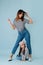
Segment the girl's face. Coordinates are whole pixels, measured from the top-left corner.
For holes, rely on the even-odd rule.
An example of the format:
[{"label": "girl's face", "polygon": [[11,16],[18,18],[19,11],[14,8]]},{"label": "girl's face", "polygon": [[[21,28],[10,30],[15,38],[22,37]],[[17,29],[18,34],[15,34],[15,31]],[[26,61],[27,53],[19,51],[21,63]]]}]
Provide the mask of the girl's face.
[{"label": "girl's face", "polygon": [[21,19],[23,16],[23,12],[21,13],[19,13],[18,17]]},{"label": "girl's face", "polygon": [[26,47],[25,46],[24,42],[23,45],[22,43],[20,47],[22,48]]}]

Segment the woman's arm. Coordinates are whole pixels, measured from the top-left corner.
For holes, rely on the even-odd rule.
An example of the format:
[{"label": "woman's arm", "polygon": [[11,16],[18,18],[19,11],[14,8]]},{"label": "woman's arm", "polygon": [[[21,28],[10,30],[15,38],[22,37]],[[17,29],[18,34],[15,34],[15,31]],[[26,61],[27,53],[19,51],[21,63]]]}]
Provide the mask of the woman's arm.
[{"label": "woman's arm", "polygon": [[25,15],[29,18],[29,23],[32,24],[33,23],[32,18],[28,15],[27,11]]},{"label": "woman's arm", "polygon": [[29,18],[29,23],[32,24],[33,22],[30,16]]},{"label": "woman's arm", "polygon": [[15,25],[13,24],[12,23],[10,19],[8,19],[8,21],[12,28],[15,29]]}]

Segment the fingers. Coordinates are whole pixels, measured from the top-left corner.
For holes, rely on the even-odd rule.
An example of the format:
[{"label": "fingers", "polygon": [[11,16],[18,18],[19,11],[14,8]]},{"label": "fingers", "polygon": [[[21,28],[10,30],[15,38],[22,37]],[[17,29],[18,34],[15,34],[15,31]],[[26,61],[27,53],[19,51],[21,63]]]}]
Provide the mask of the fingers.
[{"label": "fingers", "polygon": [[9,21],[10,21],[9,17],[8,20]]},{"label": "fingers", "polygon": [[28,12],[27,13],[26,11],[25,16],[29,17]]}]

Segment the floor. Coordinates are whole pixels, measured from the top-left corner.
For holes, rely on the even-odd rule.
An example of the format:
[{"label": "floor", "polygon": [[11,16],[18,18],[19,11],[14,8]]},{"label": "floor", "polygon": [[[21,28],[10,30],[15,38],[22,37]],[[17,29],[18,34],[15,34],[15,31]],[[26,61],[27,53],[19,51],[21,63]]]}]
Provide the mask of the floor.
[{"label": "floor", "polygon": [[7,65],[15,65],[13,64],[18,65],[28,65],[26,64],[31,65],[43,65],[43,58],[36,58],[32,59],[32,61],[31,62],[27,61],[22,61],[18,60],[15,58],[13,58],[13,61],[9,62],[8,59],[8,55],[3,55],[1,56],[0,57],[0,65],[4,65],[2,64]]}]

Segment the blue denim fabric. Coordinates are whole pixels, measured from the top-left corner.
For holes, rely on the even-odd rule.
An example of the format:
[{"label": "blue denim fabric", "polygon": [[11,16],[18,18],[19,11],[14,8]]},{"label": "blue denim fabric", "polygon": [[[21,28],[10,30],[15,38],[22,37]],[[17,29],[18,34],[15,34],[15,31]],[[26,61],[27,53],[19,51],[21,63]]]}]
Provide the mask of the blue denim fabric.
[{"label": "blue denim fabric", "polygon": [[19,42],[23,40],[25,38],[28,50],[29,50],[29,54],[31,54],[32,53],[30,41],[30,34],[27,30],[27,29],[22,30],[24,31],[18,32],[18,37],[14,46],[12,52],[12,54],[16,54],[15,53],[19,45]]}]

